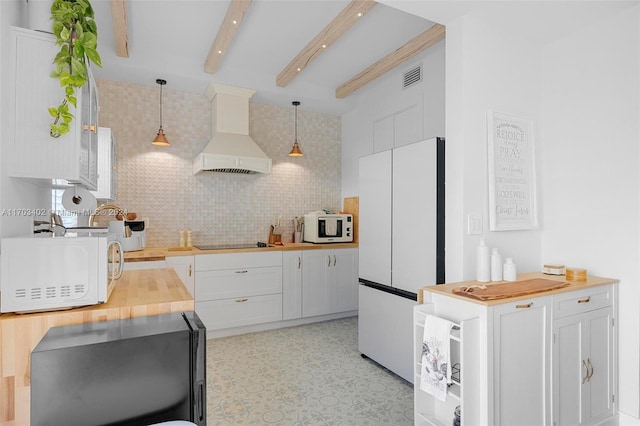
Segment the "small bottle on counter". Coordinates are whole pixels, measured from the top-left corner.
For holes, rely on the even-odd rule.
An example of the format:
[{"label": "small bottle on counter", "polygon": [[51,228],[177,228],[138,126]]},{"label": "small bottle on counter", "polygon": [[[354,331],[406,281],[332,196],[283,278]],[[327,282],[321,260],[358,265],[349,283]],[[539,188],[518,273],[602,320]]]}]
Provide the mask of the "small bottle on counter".
[{"label": "small bottle on counter", "polygon": [[513,259],[511,258],[506,258],[506,261],[504,265],[503,272],[503,277],[505,281],[517,281],[516,265],[517,264],[513,263]]},{"label": "small bottle on counter", "polygon": [[185,234],[184,230],[180,230],[180,234],[179,247],[185,247]]},{"label": "small bottle on counter", "polygon": [[479,245],[477,248],[477,267],[476,280],[479,282],[490,282],[490,255],[489,248],[486,244],[486,239],[481,237]]},{"label": "small bottle on counter", "polygon": [[491,281],[502,281],[503,277],[503,270],[502,257],[499,252],[497,248],[493,248],[491,255]]},{"label": "small bottle on counter", "polygon": [[193,231],[189,230],[187,232],[187,241],[186,246],[189,247],[193,247],[192,236],[192,232]]}]

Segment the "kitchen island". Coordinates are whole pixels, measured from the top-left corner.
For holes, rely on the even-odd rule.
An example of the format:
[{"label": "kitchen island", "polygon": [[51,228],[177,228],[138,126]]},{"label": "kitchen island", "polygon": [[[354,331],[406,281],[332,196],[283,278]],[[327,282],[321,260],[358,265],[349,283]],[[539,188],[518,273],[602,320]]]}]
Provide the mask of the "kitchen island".
[{"label": "kitchen island", "polygon": [[155,315],[174,312],[193,311],[195,306],[193,298],[172,268],[125,271],[115,287],[107,303],[98,305],[48,312],[24,314],[0,314],[0,426],[20,426],[29,424],[30,416],[30,353],[50,327]]},{"label": "kitchen island", "polygon": [[[584,281],[568,281],[565,277],[532,273],[519,275],[516,282],[481,283],[470,281],[421,288],[421,303],[414,308],[414,323],[415,425],[448,424],[453,418],[458,406],[466,424],[511,425],[617,424],[618,384],[617,280],[590,276]],[[424,331],[427,316],[435,316],[429,322],[445,322],[451,327],[448,344],[452,369],[452,383],[447,387],[444,401],[421,389],[421,380],[432,384],[434,351],[422,349],[435,344],[433,331]],[[463,288],[478,293],[473,297],[459,293]],[[537,292],[533,289],[535,283],[551,290]],[[477,300],[478,294],[491,300]],[[427,363],[423,363],[423,350],[426,354]],[[513,297],[501,297],[508,294],[519,294]]]}]

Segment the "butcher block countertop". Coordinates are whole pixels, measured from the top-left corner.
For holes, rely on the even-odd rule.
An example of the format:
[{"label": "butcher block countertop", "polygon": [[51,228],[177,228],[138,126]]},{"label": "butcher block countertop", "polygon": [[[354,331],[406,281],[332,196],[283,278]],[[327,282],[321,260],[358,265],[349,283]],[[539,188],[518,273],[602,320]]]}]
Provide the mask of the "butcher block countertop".
[{"label": "butcher block countertop", "polygon": [[283,245],[271,245],[267,247],[244,248],[208,250],[201,250],[195,247],[187,248],[146,248],[139,251],[125,252],[125,262],[161,261],[170,256],[186,256],[206,254],[240,253],[251,252],[280,251],[310,250],[327,249],[357,248],[359,243],[328,243],[324,244],[304,243],[283,243]]},{"label": "butcher block countertop", "polygon": [[[418,293],[418,302],[423,303],[424,299],[428,297],[428,293],[444,295],[483,305],[490,306],[520,300],[529,299],[533,297],[537,297],[574,291],[591,287],[617,283],[619,280],[592,276],[588,276],[586,281],[568,281],[564,275],[549,275],[537,272],[517,275],[518,280],[513,282],[508,282],[504,281],[483,283],[473,280],[469,281],[422,287]],[[565,282],[569,284],[567,286],[546,291],[529,293],[511,297],[502,298],[491,300],[480,300],[453,293],[454,289],[484,285],[488,287],[495,285],[505,285],[512,286],[516,289],[520,287],[526,290],[529,280],[547,280],[557,282]]]},{"label": "butcher block countertop", "polygon": [[154,269],[125,271],[115,287],[107,303],[103,304],[58,311],[24,314],[0,314],[0,426],[29,425],[30,416],[30,353],[50,327],[111,320],[194,310],[194,299],[172,268]]}]

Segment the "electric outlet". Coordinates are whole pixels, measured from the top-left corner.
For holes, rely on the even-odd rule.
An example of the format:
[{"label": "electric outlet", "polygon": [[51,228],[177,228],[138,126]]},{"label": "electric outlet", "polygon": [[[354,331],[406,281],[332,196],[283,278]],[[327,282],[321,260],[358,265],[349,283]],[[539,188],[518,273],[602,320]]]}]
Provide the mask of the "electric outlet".
[{"label": "electric outlet", "polygon": [[483,233],[483,229],[482,216],[477,214],[468,214],[468,227],[467,231],[468,235],[480,235]]}]

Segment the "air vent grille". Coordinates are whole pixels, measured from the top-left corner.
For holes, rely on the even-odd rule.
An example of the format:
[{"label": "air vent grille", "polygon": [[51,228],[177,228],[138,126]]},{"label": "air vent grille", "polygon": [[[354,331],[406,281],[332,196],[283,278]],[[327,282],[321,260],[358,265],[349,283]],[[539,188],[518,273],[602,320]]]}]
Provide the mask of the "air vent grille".
[{"label": "air vent grille", "polygon": [[422,64],[407,71],[403,74],[403,88],[409,87],[422,81]]},{"label": "air vent grille", "polygon": [[234,168],[219,168],[217,169],[207,169],[208,171],[226,173],[247,174],[255,174],[256,172],[250,170]]}]

